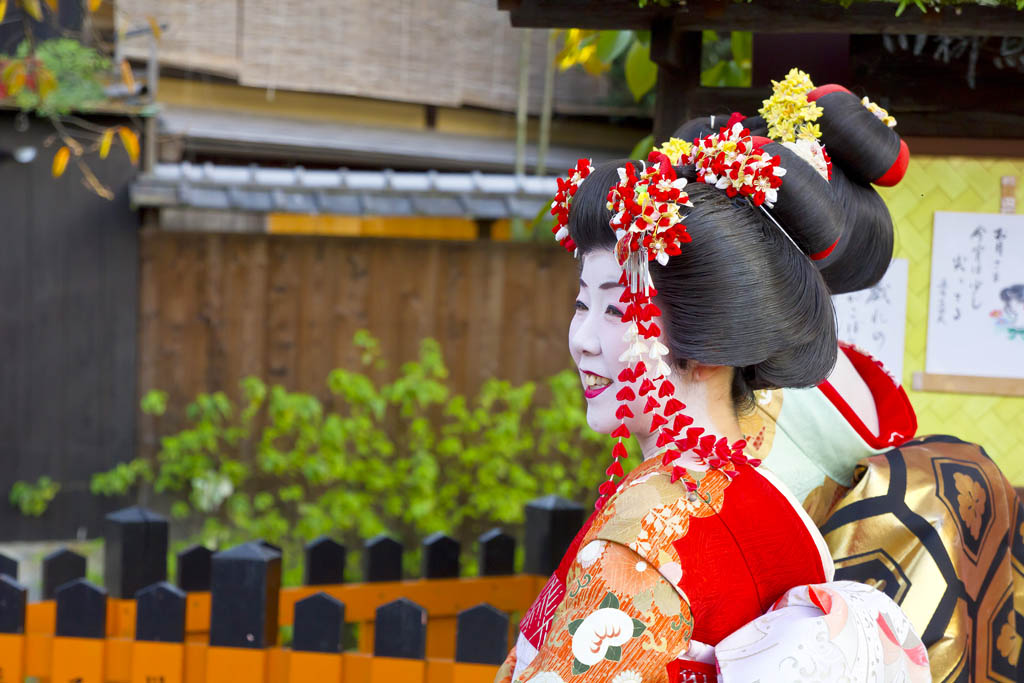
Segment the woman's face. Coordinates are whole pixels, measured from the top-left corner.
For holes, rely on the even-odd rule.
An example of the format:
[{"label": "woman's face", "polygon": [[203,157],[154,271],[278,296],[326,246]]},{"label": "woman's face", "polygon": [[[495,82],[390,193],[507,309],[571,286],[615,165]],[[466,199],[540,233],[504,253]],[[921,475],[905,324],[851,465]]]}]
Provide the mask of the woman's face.
[{"label": "woman's face", "polygon": [[[583,257],[579,292],[569,330],[569,346],[572,357],[578,368],[587,405],[587,420],[590,427],[600,433],[611,433],[620,423],[615,414],[619,404],[616,395],[623,385],[617,378],[620,372],[627,364],[619,359],[627,347],[624,337],[627,328],[621,320],[626,305],[618,300],[625,289],[619,282],[622,271],[610,250],[594,250]],[[635,416],[642,416],[643,400],[639,399],[629,405]],[[626,419],[626,424],[633,433],[638,433],[639,418]]]}]

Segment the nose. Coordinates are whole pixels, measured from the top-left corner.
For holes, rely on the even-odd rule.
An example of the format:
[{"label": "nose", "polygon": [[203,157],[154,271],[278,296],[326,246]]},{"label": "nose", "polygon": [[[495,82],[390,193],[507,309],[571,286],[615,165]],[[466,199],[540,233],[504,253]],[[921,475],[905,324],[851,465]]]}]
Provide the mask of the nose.
[{"label": "nose", "polygon": [[601,351],[600,342],[593,319],[593,311],[588,311],[582,315],[575,315],[570,325],[569,336],[569,344],[571,355],[575,357],[586,355],[594,356],[599,355]]}]

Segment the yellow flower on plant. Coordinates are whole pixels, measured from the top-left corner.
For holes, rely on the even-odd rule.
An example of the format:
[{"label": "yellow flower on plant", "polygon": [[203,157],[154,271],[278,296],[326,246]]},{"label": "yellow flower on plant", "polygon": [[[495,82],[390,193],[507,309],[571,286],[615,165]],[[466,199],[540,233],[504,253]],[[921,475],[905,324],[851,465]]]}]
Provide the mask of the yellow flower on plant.
[{"label": "yellow flower on plant", "polygon": [[591,74],[598,75],[610,67],[597,57],[597,36],[598,32],[593,30],[569,29],[565,34],[563,48],[556,57],[556,61],[560,70],[565,71],[576,65],[580,65]]},{"label": "yellow flower on plant", "polygon": [[819,127],[814,122],[824,113],[820,107],[808,101],[806,96],[815,86],[806,72],[793,68],[781,82],[772,81],[773,93],[769,99],[764,101],[760,113],[764,118],[768,126],[768,135],[773,139],[784,142],[795,142],[798,138],[811,140],[820,138],[821,134]]},{"label": "yellow flower on plant", "polygon": [[656,151],[664,153],[669,158],[671,165],[680,165],[682,157],[689,156],[692,147],[692,143],[679,138],[672,137],[666,142],[659,147],[655,147]]},{"label": "yellow flower on plant", "polygon": [[973,477],[957,471],[954,475],[954,480],[958,495],[957,500],[960,516],[967,525],[972,536],[977,539],[980,533],[981,524],[985,509],[987,497],[981,486]]}]

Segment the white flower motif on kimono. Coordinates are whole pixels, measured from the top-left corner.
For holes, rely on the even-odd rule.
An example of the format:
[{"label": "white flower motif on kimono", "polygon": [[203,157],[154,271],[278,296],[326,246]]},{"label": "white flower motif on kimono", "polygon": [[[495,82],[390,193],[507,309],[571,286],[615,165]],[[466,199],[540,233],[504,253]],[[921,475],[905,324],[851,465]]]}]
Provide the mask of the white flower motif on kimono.
[{"label": "white flower motif on kimono", "polygon": [[609,647],[620,646],[632,638],[634,626],[632,618],[623,611],[613,608],[601,608],[587,616],[572,635],[572,652],[575,658],[585,666],[592,666],[604,659]]},{"label": "white flower motif on kimono", "polygon": [[643,680],[641,675],[635,671],[631,670],[627,670],[618,674],[612,679],[612,683],[642,683]]},{"label": "white flower motif on kimono", "polygon": [[585,568],[589,567],[597,561],[603,553],[607,544],[604,540],[595,540],[587,545],[577,553],[577,559],[581,566]]}]

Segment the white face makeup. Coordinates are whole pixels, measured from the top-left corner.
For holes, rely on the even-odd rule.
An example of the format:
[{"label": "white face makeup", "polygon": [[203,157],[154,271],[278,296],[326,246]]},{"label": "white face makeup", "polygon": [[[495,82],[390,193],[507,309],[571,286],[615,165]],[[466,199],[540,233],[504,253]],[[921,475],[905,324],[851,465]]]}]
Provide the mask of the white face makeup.
[{"label": "white face makeup", "polygon": [[[587,402],[587,420],[590,427],[600,433],[611,433],[620,423],[615,414],[619,404],[615,394],[625,385],[616,378],[628,364],[618,359],[628,347],[623,338],[627,327],[620,321],[626,305],[618,300],[625,289],[618,283],[622,270],[610,250],[596,250],[584,255],[580,288],[569,330],[569,346],[571,355],[578,368]],[[636,418],[626,420],[627,427],[635,434],[645,433],[651,421],[642,414],[644,400],[638,399],[629,405]]]},{"label": "white face makeup", "polygon": [[[579,371],[583,390],[587,400],[587,420],[590,427],[600,433],[610,434],[621,422],[615,414],[621,404],[615,396],[625,384],[616,378],[628,363],[619,360],[628,346],[624,339],[627,327],[621,320],[626,305],[618,300],[625,289],[618,282],[622,272],[611,250],[595,250],[584,255],[580,288],[569,330],[570,353]],[[728,433],[716,428],[709,411],[707,386],[705,381],[686,381],[670,357],[666,357],[673,369],[670,378],[675,387],[675,397],[686,404],[686,413],[694,419],[694,424],[715,433]],[[626,427],[637,437],[645,459],[659,454],[656,434],[650,434],[651,415],[642,414],[646,399],[639,397],[627,404],[634,416],[625,420]],[[720,401],[728,418],[720,424],[736,423],[726,385]],[[707,469],[688,454],[678,463],[694,469]],[[662,330],[661,342],[667,345],[664,321],[659,317],[654,320]],[[741,438],[738,425],[734,425],[735,438]]]}]

